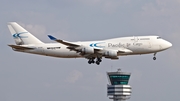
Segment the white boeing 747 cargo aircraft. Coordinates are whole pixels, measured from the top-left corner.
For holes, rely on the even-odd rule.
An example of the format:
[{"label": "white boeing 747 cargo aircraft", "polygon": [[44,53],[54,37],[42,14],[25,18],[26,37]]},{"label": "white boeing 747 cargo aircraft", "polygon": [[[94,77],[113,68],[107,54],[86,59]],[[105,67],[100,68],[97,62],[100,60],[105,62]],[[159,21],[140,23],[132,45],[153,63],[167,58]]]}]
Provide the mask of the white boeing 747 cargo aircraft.
[{"label": "white boeing 747 cargo aircraft", "polygon": [[97,41],[91,41],[75,42],[71,42],[59,39],[56,38],[50,35],[47,36],[52,40],[58,42],[56,43],[44,43],[38,39],[29,32],[15,22],[8,22],[8,27],[15,41],[16,45],[7,45],[10,46],[15,51],[42,55],[55,57],[62,58],[84,58],[88,59],[88,63],[90,64],[95,62],[98,66],[102,60],[103,57],[111,59],[119,59],[119,56],[148,54],[153,53],[154,55],[153,59],[156,60],[156,53],[167,49],[171,47],[172,45],[171,43],[165,40],[158,36],[143,36],[123,37],[110,39]]}]

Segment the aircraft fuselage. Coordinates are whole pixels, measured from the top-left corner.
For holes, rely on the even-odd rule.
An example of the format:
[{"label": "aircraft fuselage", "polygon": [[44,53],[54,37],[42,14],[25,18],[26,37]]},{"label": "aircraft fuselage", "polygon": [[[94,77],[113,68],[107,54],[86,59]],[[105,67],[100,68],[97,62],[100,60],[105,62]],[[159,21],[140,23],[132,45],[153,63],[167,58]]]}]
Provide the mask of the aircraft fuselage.
[{"label": "aircraft fuselage", "polygon": [[[131,53],[118,53],[118,56],[129,55],[147,54],[152,53],[157,53],[157,52],[165,50],[172,46],[172,44],[165,40],[157,36],[136,36],[132,37],[124,37],[111,39],[99,41],[92,41],[76,42],[72,42],[76,44],[82,44],[80,45],[91,47],[102,48],[105,50],[113,50],[124,49],[128,49],[132,51]],[[29,53],[43,55],[55,57],[66,58],[74,58],[83,57],[78,52],[68,49],[67,46],[60,43],[44,43],[42,44],[21,45],[23,46],[30,47],[34,47],[34,49],[30,50],[23,50],[13,49],[16,51],[24,52]]]}]

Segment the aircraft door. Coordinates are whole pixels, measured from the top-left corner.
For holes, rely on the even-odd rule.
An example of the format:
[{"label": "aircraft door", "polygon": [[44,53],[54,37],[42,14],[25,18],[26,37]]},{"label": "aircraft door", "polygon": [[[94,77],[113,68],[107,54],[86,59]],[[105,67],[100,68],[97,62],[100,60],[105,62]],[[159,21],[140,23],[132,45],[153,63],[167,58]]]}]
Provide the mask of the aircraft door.
[{"label": "aircraft door", "polygon": [[134,42],[138,42],[139,38],[138,37],[134,37]]},{"label": "aircraft door", "polygon": [[151,48],[151,42],[148,42],[148,48]]},{"label": "aircraft door", "polygon": [[44,50],[43,47],[37,47],[38,53],[40,54],[44,54]]}]

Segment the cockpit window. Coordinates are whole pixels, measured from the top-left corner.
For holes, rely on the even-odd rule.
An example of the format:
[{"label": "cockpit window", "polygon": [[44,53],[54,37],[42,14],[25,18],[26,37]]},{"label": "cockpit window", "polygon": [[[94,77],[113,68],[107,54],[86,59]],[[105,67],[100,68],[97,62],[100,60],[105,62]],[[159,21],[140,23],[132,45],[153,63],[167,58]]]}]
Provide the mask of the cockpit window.
[{"label": "cockpit window", "polygon": [[157,39],[161,39],[161,37],[157,37]]}]

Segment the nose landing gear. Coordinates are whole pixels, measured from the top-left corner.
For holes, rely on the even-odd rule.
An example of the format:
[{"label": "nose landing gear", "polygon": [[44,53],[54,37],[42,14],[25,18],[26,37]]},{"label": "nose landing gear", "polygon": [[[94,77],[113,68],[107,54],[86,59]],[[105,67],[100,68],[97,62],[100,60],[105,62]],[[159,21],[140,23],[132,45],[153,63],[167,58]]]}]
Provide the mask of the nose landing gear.
[{"label": "nose landing gear", "polygon": [[154,60],[156,60],[156,53],[154,53],[153,61]]},{"label": "nose landing gear", "polygon": [[156,57],[153,57],[153,60],[156,60]]}]

